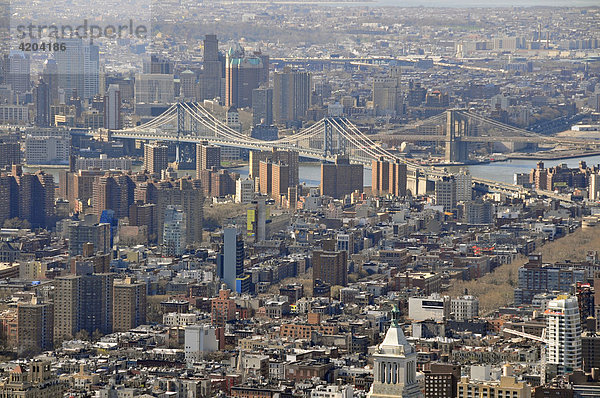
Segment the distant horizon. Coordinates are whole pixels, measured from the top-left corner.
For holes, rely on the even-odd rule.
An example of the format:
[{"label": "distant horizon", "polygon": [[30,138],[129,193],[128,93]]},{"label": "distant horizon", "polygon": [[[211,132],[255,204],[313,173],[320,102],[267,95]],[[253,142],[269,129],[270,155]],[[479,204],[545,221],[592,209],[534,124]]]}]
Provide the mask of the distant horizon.
[{"label": "distant horizon", "polygon": [[[240,0],[239,3],[295,3],[299,4],[303,3],[319,5],[348,6],[401,7],[420,7],[443,8],[495,8],[518,7],[522,8],[533,7],[569,8],[586,7],[600,7],[598,0],[572,0],[567,4],[560,0],[523,0],[525,1],[512,0],[502,1],[491,3],[485,0],[282,0],[278,1],[260,0]],[[235,2],[235,0],[220,0],[223,2]]]}]

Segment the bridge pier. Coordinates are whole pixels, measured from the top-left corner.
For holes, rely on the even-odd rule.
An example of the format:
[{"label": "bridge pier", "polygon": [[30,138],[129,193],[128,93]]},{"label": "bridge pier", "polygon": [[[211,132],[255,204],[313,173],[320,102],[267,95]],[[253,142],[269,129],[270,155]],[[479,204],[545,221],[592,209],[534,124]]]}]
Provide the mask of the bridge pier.
[{"label": "bridge pier", "polygon": [[468,161],[468,142],[462,141],[461,137],[464,137],[468,136],[468,118],[463,116],[458,110],[453,109],[446,111],[446,126],[445,149],[445,162],[458,162],[463,163]]}]

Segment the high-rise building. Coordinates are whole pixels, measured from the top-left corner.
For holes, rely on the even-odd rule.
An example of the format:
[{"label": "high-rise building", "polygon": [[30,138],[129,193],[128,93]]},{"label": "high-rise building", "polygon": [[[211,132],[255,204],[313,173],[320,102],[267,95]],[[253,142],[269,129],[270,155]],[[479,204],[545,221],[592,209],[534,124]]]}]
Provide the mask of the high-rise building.
[{"label": "high-rise building", "polygon": [[377,115],[395,115],[402,114],[404,105],[401,89],[401,78],[400,67],[391,67],[388,76],[378,76],[373,79],[373,106]]},{"label": "high-rise building", "polygon": [[199,179],[184,178],[174,181],[161,181],[157,183],[148,184],[149,193],[146,199],[146,203],[153,203],[156,205],[155,212],[156,217],[155,221],[156,225],[154,229],[158,232],[157,241],[162,243],[164,230],[165,210],[168,205],[177,205],[181,206],[185,217],[186,233],[185,240],[186,244],[196,244],[202,242],[202,231],[204,196],[204,192],[202,188],[202,184]]},{"label": "high-rise building", "polygon": [[117,130],[122,128],[121,99],[121,94],[120,90],[119,85],[115,84],[110,84],[106,93],[104,97],[104,128],[111,130]]},{"label": "high-rise building", "polygon": [[380,159],[372,161],[372,189],[373,195],[386,195],[389,191],[389,163],[383,156]]},{"label": "high-rise building", "polygon": [[50,119],[50,90],[48,84],[43,81],[45,80],[40,80],[36,86],[34,90],[34,97],[36,113],[35,120],[35,125],[39,127],[49,127],[51,122]]},{"label": "high-rise building", "polygon": [[221,147],[214,145],[209,145],[207,141],[196,145],[196,174],[197,178],[200,178],[200,170],[209,170],[215,167],[218,169],[221,167]]},{"label": "high-rise building", "polygon": [[261,125],[265,125],[269,126],[273,124],[273,89],[266,87],[260,87],[253,90],[252,95],[253,126]]},{"label": "high-rise building", "polygon": [[227,285],[230,289],[235,290],[236,288],[236,280],[244,275],[244,259],[245,255],[244,246],[244,242],[241,233],[234,227],[225,227],[223,234],[223,246],[221,255],[219,257],[220,263],[218,267],[219,271],[218,273],[220,277]]},{"label": "high-rise building", "polygon": [[5,166],[9,166],[15,164],[21,164],[21,153],[20,144],[17,142],[0,142],[0,168],[4,168]]},{"label": "high-rise building", "polygon": [[392,195],[401,197],[406,196],[407,182],[407,165],[397,158],[393,163],[390,164],[389,177],[389,191]]},{"label": "high-rise building", "polygon": [[99,47],[94,44],[86,44],[83,39],[77,39],[65,39],[60,41],[66,45],[66,51],[60,51],[55,53],[55,58],[57,66],[58,80],[58,84],[59,88],[64,90],[66,97],[70,98],[75,96],[86,99],[90,99],[100,92],[100,82]]},{"label": "high-rise building", "polygon": [[450,211],[456,208],[457,199],[456,196],[456,178],[452,175],[450,176],[444,176],[440,179],[435,181],[435,195],[436,205],[443,206],[444,211]]},{"label": "high-rise building", "polygon": [[383,341],[378,347],[373,357],[374,362],[373,369],[373,382],[366,398],[384,398],[392,396],[406,398],[420,398],[423,396],[421,392],[419,383],[416,377],[416,367],[417,355],[415,349],[407,340],[400,324],[400,312],[396,306],[392,311],[392,322],[387,332]]},{"label": "high-rise building", "polygon": [[587,277],[587,270],[575,267],[563,268],[542,263],[542,254],[530,254],[528,263],[518,269],[518,286],[514,291],[514,301],[516,305],[531,304],[533,297],[537,294],[555,291],[570,291],[577,282],[584,282]]},{"label": "high-rise building", "polygon": [[465,202],[472,200],[472,177],[468,169],[462,169],[459,173],[454,175],[456,180],[456,200]]},{"label": "high-rise building", "polygon": [[338,156],[334,164],[326,163],[321,163],[321,182],[320,187],[321,195],[326,195],[335,198],[342,198],[346,195],[348,195],[355,191],[363,191],[363,164],[350,164],[348,157]]},{"label": "high-rise building", "polygon": [[115,280],[113,286],[113,331],[118,332],[127,331],[138,326],[146,323],[146,313],[147,309],[146,296],[147,298],[146,284],[142,282],[136,283],[130,278],[126,278],[122,280]]},{"label": "high-rise building", "polygon": [[12,175],[0,174],[0,225],[3,225],[6,220],[19,216],[19,187],[16,180]]},{"label": "high-rise building", "polygon": [[[298,170],[299,172],[299,154],[295,151],[283,151],[274,149],[271,151],[250,151],[249,160],[249,178],[253,179],[260,176],[260,162],[281,163],[289,166],[289,186],[297,186],[299,183]],[[273,183],[267,178],[266,183],[269,184]],[[260,189],[260,183],[259,185],[259,191]]]},{"label": "high-rise building", "polygon": [[547,353],[546,360],[548,364],[556,365],[559,374],[565,374],[581,368],[582,364],[582,352],[581,327],[579,309],[579,305],[576,297],[560,296],[558,298],[549,302],[545,314],[547,321],[547,330],[546,334],[547,342]]},{"label": "high-rise building", "polygon": [[[28,55],[21,51],[13,51],[10,52],[9,59],[9,67],[8,82],[15,94],[22,95],[30,90],[30,59]],[[19,102],[23,102],[21,99]]]},{"label": "high-rise building", "polygon": [[186,70],[180,73],[180,90],[179,95],[182,99],[190,101],[192,100],[196,100],[197,95],[196,74],[193,70]]},{"label": "high-rise building", "polygon": [[283,72],[274,73],[273,104],[273,118],[276,123],[282,123],[299,120],[304,118],[310,105],[311,87],[311,76],[309,72],[296,70],[286,67]]},{"label": "high-rise building", "polygon": [[228,52],[226,58],[226,74],[225,78],[226,82],[226,92],[225,105],[229,107],[234,106],[240,108],[252,106],[252,91],[259,87],[261,74],[263,69],[263,64],[261,58],[254,56],[246,56],[243,49],[238,44],[237,48],[231,48]]},{"label": "high-rise building", "polygon": [[135,79],[134,90],[134,100],[136,104],[170,104],[174,102],[174,79],[172,74],[137,74]]},{"label": "high-rise building", "polygon": [[323,250],[314,250],[312,253],[313,275],[313,283],[319,280],[332,286],[338,285],[343,286],[347,286],[347,276],[348,272],[347,261],[347,251],[336,251],[334,245],[329,246],[325,243]]},{"label": "high-rise building", "polygon": [[77,270],[77,274],[59,277],[55,279],[54,303],[54,335],[56,339],[73,338],[80,330],[86,330],[90,335],[98,330],[102,334],[112,333],[113,307],[113,274],[96,274],[92,273],[91,265],[83,264],[82,268]]},{"label": "high-rise building", "polygon": [[[51,105],[57,103],[59,98],[58,95],[59,84],[58,77],[58,69],[56,61],[53,59],[49,59],[44,61],[44,65],[42,74],[42,78],[48,86],[49,90],[50,103]],[[50,120],[50,124],[54,126],[54,120]]]},{"label": "high-rise building", "polygon": [[92,191],[92,204],[96,215],[99,220],[101,213],[105,210],[114,210],[116,218],[123,218],[129,216],[129,207],[134,201],[135,184],[130,175],[118,172],[107,172],[105,175],[96,177],[93,184]]},{"label": "high-rise building", "polygon": [[54,328],[54,305],[51,303],[43,303],[35,297],[28,303],[18,303],[17,308],[17,340],[18,354],[24,355],[36,354],[53,348]]},{"label": "high-rise building", "polygon": [[95,215],[89,214],[81,221],[72,221],[69,223],[67,232],[69,239],[69,255],[72,256],[83,255],[84,251],[84,246],[89,243],[93,243],[94,249],[98,252],[109,253],[111,248],[110,243],[110,225],[105,223],[96,223],[97,219]]},{"label": "high-rise building", "polygon": [[203,73],[201,77],[201,99],[213,99],[221,97],[221,81],[223,76],[222,69],[223,65],[219,58],[217,35],[211,34],[206,34],[204,41],[203,68]]},{"label": "high-rise building", "polygon": [[156,205],[152,203],[143,203],[142,201],[138,201],[132,204],[129,209],[129,226],[146,226],[147,228],[148,238],[150,242],[155,242],[157,238],[156,224],[155,219],[156,219],[155,210]]},{"label": "high-rise building", "polygon": [[168,205],[165,210],[163,229],[162,242],[164,254],[168,256],[179,256],[183,254],[186,244],[185,240],[186,234],[185,214],[183,212],[181,206],[175,205]]},{"label": "high-rise building", "polygon": [[144,169],[153,174],[159,174],[168,167],[168,146],[158,143],[151,144],[144,144]]},{"label": "high-rise building", "polygon": [[142,70],[144,74],[160,74],[173,75],[173,63],[166,58],[158,55],[153,54],[143,60],[143,68]]},{"label": "high-rise building", "polygon": [[54,215],[54,206],[55,190],[54,181],[52,176],[41,171],[39,171],[34,174],[27,173],[16,175],[16,179],[18,186],[18,194],[17,198],[18,208],[18,217],[25,220],[29,221],[33,227],[45,227],[51,222]]},{"label": "high-rise building", "polygon": [[243,179],[239,178],[241,179],[236,180],[236,195],[235,199],[236,203],[250,203],[254,196],[254,181],[250,179]]}]

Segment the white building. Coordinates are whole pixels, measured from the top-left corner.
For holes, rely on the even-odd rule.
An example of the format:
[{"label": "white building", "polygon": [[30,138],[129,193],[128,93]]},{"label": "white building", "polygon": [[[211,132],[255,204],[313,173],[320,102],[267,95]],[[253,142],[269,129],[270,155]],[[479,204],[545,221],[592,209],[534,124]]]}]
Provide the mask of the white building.
[{"label": "white building", "polygon": [[84,158],[80,157],[76,159],[75,166],[76,170],[87,170],[91,169],[110,170],[131,170],[132,166],[132,160],[129,158],[108,158],[106,154],[100,154],[100,158]]},{"label": "white building", "polygon": [[66,45],[65,51],[59,51],[54,54],[57,66],[58,78],[58,83],[59,87],[65,90],[65,95],[70,96],[76,93],[80,98],[91,98],[100,92],[100,75],[99,48],[97,45],[88,43],[78,37],[77,39],[64,39],[60,41]]},{"label": "white building", "polygon": [[310,398],[353,398],[353,390],[352,386],[348,385],[341,386],[339,385],[318,385],[311,391]]},{"label": "white building", "polygon": [[457,197],[457,189],[456,178],[453,174],[449,176],[445,176],[435,182],[435,199],[436,205],[443,206],[444,211],[450,211],[456,207]]},{"label": "white building", "polygon": [[200,319],[199,315],[192,313],[178,313],[175,312],[163,314],[163,324],[167,326],[174,327],[187,326],[196,324]]},{"label": "white building", "polygon": [[582,350],[581,329],[579,309],[577,298],[564,295],[549,302],[545,314],[547,321],[547,363],[557,365],[559,374],[563,374],[581,368],[582,364]]},{"label": "white building", "polygon": [[460,321],[470,320],[478,316],[479,301],[476,297],[468,295],[451,299],[451,312],[455,320]]},{"label": "white building", "polygon": [[409,298],[409,318],[415,321],[422,321],[427,320],[442,321],[449,318],[450,312],[450,298],[447,296],[441,296],[438,294],[433,294],[428,297],[413,297]]},{"label": "white building", "polygon": [[25,159],[27,164],[32,165],[57,164],[68,164],[70,155],[70,138],[57,135],[27,135],[25,141]]},{"label": "white building", "polygon": [[175,205],[168,205],[165,210],[163,236],[163,244],[166,254],[172,256],[177,256],[182,254],[186,245],[185,239],[186,233],[186,225],[184,213],[181,206]]},{"label": "white building", "polygon": [[110,84],[107,91],[106,95],[104,99],[104,128],[111,130],[116,130],[122,128],[121,104],[121,95],[119,85],[115,84]]},{"label": "white building", "polygon": [[423,396],[416,376],[416,363],[417,355],[414,348],[407,340],[398,322],[400,315],[396,306],[392,312],[392,323],[383,341],[377,348],[373,356],[374,361],[373,382],[366,398],[387,398],[391,397],[414,398],[420,398]]},{"label": "white building", "polygon": [[210,352],[214,352],[218,350],[218,343],[216,335],[216,329],[210,325],[190,325],[185,328],[184,344],[185,348],[185,356],[186,364],[190,367],[195,363],[201,361],[203,354]]},{"label": "white building", "polygon": [[239,178],[241,179],[236,180],[236,190],[235,203],[242,203],[246,204],[251,202],[254,196],[254,181],[250,179],[243,179]]},{"label": "white building", "polygon": [[463,201],[463,202],[472,200],[472,177],[467,169],[462,169],[459,173],[455,175],[456,183],[456,201]]}]

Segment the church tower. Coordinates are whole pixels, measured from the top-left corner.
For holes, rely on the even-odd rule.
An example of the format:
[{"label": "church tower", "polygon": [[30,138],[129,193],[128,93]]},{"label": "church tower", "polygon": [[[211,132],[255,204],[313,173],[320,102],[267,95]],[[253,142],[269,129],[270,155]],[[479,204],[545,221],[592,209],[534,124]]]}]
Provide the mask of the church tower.
[{"label": "church tower", "polygon": [[413,346],[407,340],[399,324],[399,320],[400,314],[398,309],[395,305],[391,313],[392,319],[391,325],[387,332],[383,341],[378,347],[374,355],[374,378],[373,383],[369,392],[366,398],[423,398],[416,379],[416,362],[417,356]]}]

